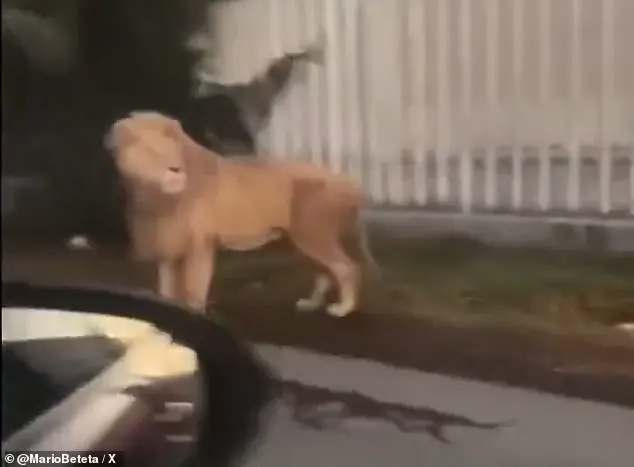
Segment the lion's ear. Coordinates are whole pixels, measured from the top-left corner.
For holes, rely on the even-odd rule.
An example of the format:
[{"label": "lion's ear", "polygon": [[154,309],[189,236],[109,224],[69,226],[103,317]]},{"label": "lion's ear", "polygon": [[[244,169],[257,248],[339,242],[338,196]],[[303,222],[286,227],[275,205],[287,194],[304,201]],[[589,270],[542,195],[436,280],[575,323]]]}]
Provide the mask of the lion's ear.
[{"label": "lion's ear", "polygon": [[104,138],[104,145],[108,150],[113,151],[119,150],[131,144],[134,140],[134,135],[129,126],[127,120],[119,120],[113,124],[109,131],[106,134]]},{"label": "lion's ear", "polygon": [[182,140],[186,136],[181,124],[178,120],[171,119],[165,122],[165,129],[164,131],[165,135],[177,140]]}]

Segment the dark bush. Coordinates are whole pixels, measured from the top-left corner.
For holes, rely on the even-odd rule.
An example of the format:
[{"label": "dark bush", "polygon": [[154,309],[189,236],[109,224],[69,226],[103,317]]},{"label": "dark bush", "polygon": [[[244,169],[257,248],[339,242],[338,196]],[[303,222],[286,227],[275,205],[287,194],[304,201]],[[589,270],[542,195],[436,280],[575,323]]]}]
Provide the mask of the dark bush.
[{"label": "dark bush", "polygon": [[[153,109],[180,117],[188,105],[192,72],[197,57],[183,45],[191,33],[202,26],[202,20],[207,17],[206,6],[214,0],[3,0],[3,135],[3,174],[38,174],[48,179],[49,187],[44,194],[48,215],[28,224],[32,230],[38,225],[36,234],[83,232],[99,237],[120,237],[123,233],[121,205],[110,157],[102,146],[103,135],[113,121],[133,109]],[[41,40],[42,53],[32,54],[24,44],[24,37],[9,30],[5,23],[8,10],[28,13],[68,40],[61,42],[72,44],[70,61],[63,67],[41,58],[54,56],[56,44],[53,40]]]}]

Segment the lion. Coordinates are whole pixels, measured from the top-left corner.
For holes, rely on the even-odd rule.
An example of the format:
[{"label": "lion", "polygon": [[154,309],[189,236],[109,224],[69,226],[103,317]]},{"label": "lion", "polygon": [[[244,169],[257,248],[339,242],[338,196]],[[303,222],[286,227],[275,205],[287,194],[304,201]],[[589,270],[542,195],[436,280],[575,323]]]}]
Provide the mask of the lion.
[{"label": "lion", "polygon": [[315,311],[324,306],[327,292],[336,284],[340,301],[326,305],[326,312],[335,317],[344,317],[357,309],[360,284],[360,265],[343,249],[342,240],[346,234],[354,234],[363,259],[377,273],[381,273],[369,247],[367,235],[360,218],[364,197],[360,188],[346,177],[309,163],[276,161],[257,158],[225,159],[195,142],[183,129],[179,121],[159,113],[137,111],[115,122],[107,133],[105,143],[112,152],[117,171],[126,191],[126,218],[134,258],[155,263],[158,268],[158,294],[166,299],[182,301],[194,309],[204,312],[215,267],[215,256],[218,248],[239,251],[253,250],[284,237],[302,254],[319,267],[311,295],[296,302],[297,311]]}]

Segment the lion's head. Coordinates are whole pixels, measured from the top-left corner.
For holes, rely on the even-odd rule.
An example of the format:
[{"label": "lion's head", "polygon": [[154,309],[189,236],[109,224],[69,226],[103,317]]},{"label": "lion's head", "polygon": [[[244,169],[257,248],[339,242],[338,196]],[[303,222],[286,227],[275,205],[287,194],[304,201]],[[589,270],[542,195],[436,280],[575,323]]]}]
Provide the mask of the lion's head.
[{"label": "lion's head", "polygon": [[116,167],[121,177],[133,186],[160,193],[164,195],[177,195],[183,192],[188,184],[187,155],[188,148],[183,139],[185,135],[180,123],[176,120],[154,112],[134,112],[127,117],[119,120],[114,124],[106,136],[105,144],[113,153]]}]

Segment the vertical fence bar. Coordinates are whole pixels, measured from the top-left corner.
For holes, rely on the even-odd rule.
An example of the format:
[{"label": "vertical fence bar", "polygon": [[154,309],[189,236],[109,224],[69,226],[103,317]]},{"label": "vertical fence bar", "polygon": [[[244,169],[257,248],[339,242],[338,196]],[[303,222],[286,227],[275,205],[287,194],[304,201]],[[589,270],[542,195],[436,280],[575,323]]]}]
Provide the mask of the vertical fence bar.
[{"label": "vertical fence bar", "polygon": [[383,157],[387,170],[387,190],[390,203],[399,206],[406,202],[402,157],[405,141],[403,140],[406,116],[403,106],[403,76],[405,69],[402,61],[403,43],[403,31],[404,23],[403,9],[407,0],[396,0],[392,3],[384,2],[385,16],[381,21],[385,22],[390,21],[390,25],[382,29],[384,35],[388,30],[391,37],[382,38],[387,44],[384,57],[385,63],[389,64],[391,81],[389,85],[384,79],[383,97],[389,104],[384,111],[391,113],[390,131],[385,133],[383,144],[388,144],[381,151],[385,151]]},{"label": "vertical fence bar", "polygon": [[215,34],[222,34],[223,46],[215,48],[215,60],[216,64],[211,73],[212,77],[224,81],[229,81],[233,80],[237,72],[236,55],[234,52],[235,48],[234,44],[239,43],[238,29],[227,27],[227,23],[232,24],[235,20],[235,15],[227,5],[221,4],[215,4],[212,8],[219,10],[221,19],[215,17],[214,28]]},{"label": "vertical fence bar", "polygon": [[570,103],[569,101],[570,121],[569,162],[570,166],[568,182],[567,201],[567,208],[572,212],[580,210],[581,184],[581,150],[578,119],[580,109],[582,73],[581,66],[581,0],[571,0],[570,8],[571,26],[571,56],[569,80],[570,92]]},{"label": "vertical fence bar", "polygon": [[601,32],[602,36],[601,53],[601,114],[600,121],[601,133],[600,137],[601,143],[600,176],[600,209],[603,214],[608,213],[611,209],[611,194],[612,164],[610,130],[612,122],[612,101],[614,96],[615,50],[614,36],[615,32],[615,0],[602,0],[602,17]]},{"label": "vertical fence bar", "polygon": [[414,144],[413,122],[415,107],[412,83],[415,65],[410,58],[412,43],[410,32],[411,2],[407,0],[399,0],[399,12],[398,16],[400,41],[398,49],[400,72],[401,127],[401,148],[400,160],[403,200],[407,203],[412,203],[415,189],[414,182],[413,166],[414,162],[412,157]]},{"label": "vertical fence bar", "polygon": [[427,202],[428,179],[427,168],[427,124],[426,120],[427,110],[426,91],[427,49],[426,32],[427,34],[425,8],[426,2],[418,0],[409,0],[408,29],[410,44],[408,59],[412,62],[412,101],[411,105],[412,113],[410,122],[413,141],[413,157],[414,165],[413,172],[414,194],[414,201],[417,206],[424,206]]},{"label": "vertical fence bar", "polygon": [[[496,119],[499,108],[498,98],[499,94],[499,9],[498,0],[486,0],[485,6],[486,52],[486,91],[487,107],[493,111],[491,113]],[[486,165],[485,170],[485,204],[488,210],[497,206],[498,202],[497,197],[497,163],[496,146],[487,147]]]},{"label": "vertical fence bar", "polygon": [[[539,70],[539,102],[543,109],[549,105],[551,70],[551,0],[541,0],[539,7],[539,24],[541,29],[539,35],[539,57],[540,61]],[[545,142],[540,141],[539,154],[538,203],[539,208],[543,211],[550,209],[551,199],[551,167],[549,153],[549,145]]]},{"label": "vertical fence bar", "polygon": [[340,0],[322,0],[324,11],[324,24],[327,48],[326,70],[327,76],[327,98],[328,146],[329,167],[336,172],[341,172],[343,168],[343,159],[342,144],[343,140],[342,129],[343,124],[341,103],[342,99],[340,78],[342,73],[340,68],[341,58],[339,19],[341,4]]},{"label": "vertical fence bar", "polygon": [[344,132],[346,136],[346,159],[348,173],[358,182],[362,182],[361,158],[363,149],[362,121],[363,117],[361,110],[361,97],[358,91],[360,85],[359,74],[359,46],[358,41],[359,31],[359,11],[361,7],[360,0],[346,0],[342,5],[343,22],[342,26],[343,42],[343,66],[345,86],[344,90],[345,100],[345,118],[346,128]]},{"label": "vertical fence bar", "polygon": [[437,76],[436,83],[438,87],[437,102],[437,129],[436,162],[437,201],[442,205],[448,204],[449,198],[448,153],[448,130],[450,126],[449,89],[449,39],[448,3],[444,0],[439,0],[437,4],[437,33],[436,42]]},{"label": "vertical fence bar", "polygon": [[[462,110],[465,121],[467,120],[472,110],[473,80],[473,65],[471,44],[472,40],[472,0],[462,0],[461,4],[459,22],[459,36],[460,44],[459,49],[461,68]],[[461,184],[460,189],[461,208],[463,212],[467,213],[471,212],[473,205],[473,158],[471,150],[468,146],[463,148],[460,155]]]},{"label": "vertical fence bar", "polygon": [[361,11],[361,33],[364,40],[361,60],[363,80],[366,86],[367,94],[364,104],[367,111],[366,121],[368,130],[366,137],[366,146],[368,150],[367,170],[371,197],[374,204],[384,204],[389,200],[388,193],[384,181],[384,167],[380,151],[378,150],[380,125],[379,120],[381,110],[376,97],[376,92],[378,77],[377,66],[378,58],[384,49],[380,47],[381,41],[377,38],[375,24],[377,13],[377,0],[364,0],[362,3],[363,7]]},{"label": "vertical fence bar", "polygon": [[[305,82],[297,79],[297,73],[293,73],[286,94],[281,97],[278,105],[282,108],[286,105],[287,136],[288,146],[288,157],[293,159],[306,158],[306,124],[307,120],[304,110]],[[285,0],[283,6],[283,15],[285,19],[284,48],[283,53],[295,52],[308,45],[305,28],[302,19],[300,2]],[[300,67],[307,67],[305,63]]]},{"label": "vertical fence bar", "polygon": [[522,111],[522,102],[524,95],[523,91],[524,59],[525,48],[524,39],[524,0],[514,0],[512,11],[512,42],[513,46],[512,69],[512,89],[514,105],[514,113],[512,125],[513,136],[512,155],[512,207],[515,212],[521,210],[523,202],[522,198],[523,178],[522,162],[523,158],[521,141],[519,140],[518,129],[518,119]]},{"label": "vertical fence bar", "polygon": [[[268,0],[252,4],[248,11],[250,17],[269,19],[269,30],[260,32],[258,46],[254,48],[257,52],[249,64],[251,69],[249,75],[250,76],[261,71],[263,66],[272,56],[272,31],[275,26],[271,21],[272,0]],[[257,137],[256,150],[265,157],[277,157],[276,145],[278,131],[275,121],[275,115],[271,115],[270,120],[263,127]],[[248,43],[244,39],[244,35],[240,33],[244,29],[236,27],[233,21],[230,25],[224,26],[236,30],[234,34],[242,36],[243,40],[240,43]],[[238,2],[225,4],[219,3],[215,5],[222,5],[226,8],[238,8]],[[241,54],[233,50],[229,51],[236,61],[241,59]],[[242,18],[248,14],[241,10],[240,15],[233,15]],[[228,41],[223,38],[222,46],[223,50]],[[242,79],[248,79],[247,75],[242,77]]]},{"label": "vertical fence bar", "polygon": [[[311,65],[307,78],[307,108],[303,110],[307,116],[309,137],[308,140],[310,156],[310,161],[319,165],[325,165],[323,158],[322,109],[322,102],[323,96],[322,87],[323,81],[322,69],[315,73],[315,67]],[[300,2],[306,26],[306,33],[310,41],[313,41],[320,37],[324,39],[321,35],[322,31],[320,10],[321,11],[319,0],[305,0]],[[321,44],[324,48],[326,44]]]},{"label": "vertical fence bar", "polygon": [[[282,12],[283,6],[279,3],[284,0],[268,0],[269,28],[269,38],[271,51],[267,61],[280,56],[283,52],[282,33],[284,26],[282,19]],[[270,149],[274,158],[287,158],[286,124],[284,112],[275,111],[279,109],[274,108],[271,117],[269,125],[270,137]],[[257,72],[262,71],[259,68]]]},{"label": "vertical fence bar", "polygon": [[368,70],[365,58],[365,45],[367,42],[366,34],[365,11],[367,2],[358,2],[356,11],[357,35],[355,43],[355,65],[357,69],[356,78],[356,90],[359,107],[360,121],[360,150],[359,161],[361,174],[361,178],[365,192],[371,195],[372,186],[371,181],[371,175],[372,165],[371,154],[369,150],[370,143],[369,138],[369,108],[367,104],[367,89],[368,84],[366,75]]}]

